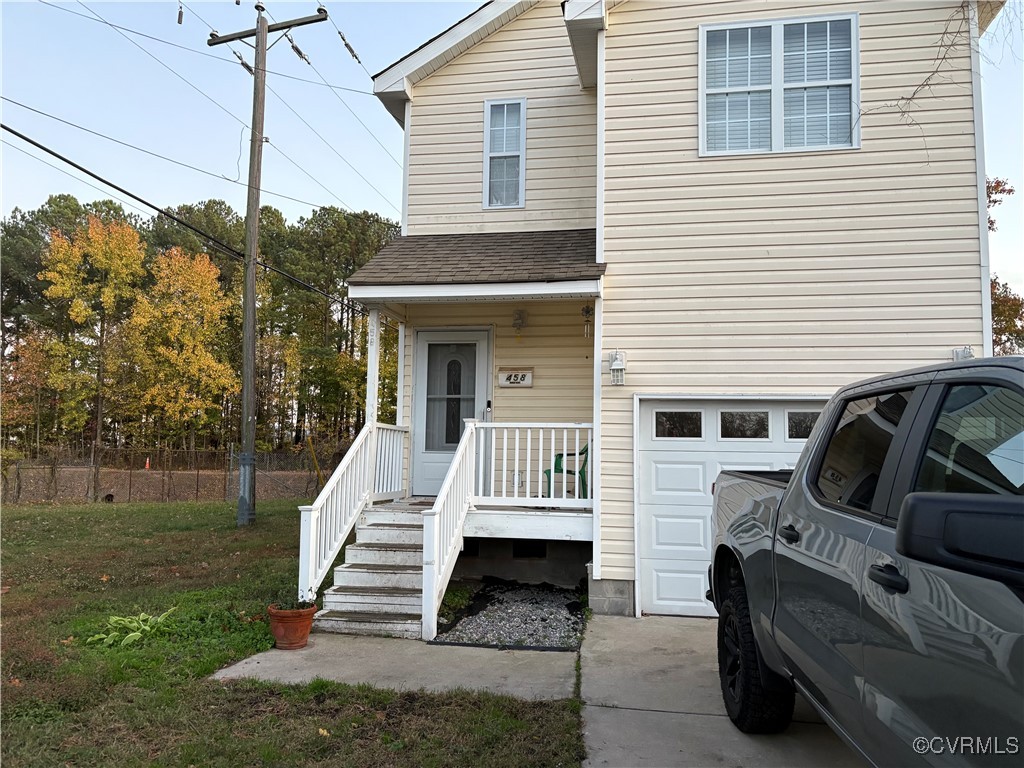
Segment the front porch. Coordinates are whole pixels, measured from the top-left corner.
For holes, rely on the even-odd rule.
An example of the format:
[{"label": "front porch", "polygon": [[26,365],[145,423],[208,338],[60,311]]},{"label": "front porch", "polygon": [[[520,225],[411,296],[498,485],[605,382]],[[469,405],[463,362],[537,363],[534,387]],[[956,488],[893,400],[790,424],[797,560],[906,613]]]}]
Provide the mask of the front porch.
[{"label": "front porch", "polygon": [[[335,630],[411,634],[430,640],[436,635],[436,613],[466,538],[591,542],[595,539],[594,496],[598,486],[599,446],[592,423],[600,373],[601,277],[606,267],[595,260],[595,230],[404,236],[394,240],[349,279],[349,297],[368,308],[366,426],[314,504],[302,509],[299,592],[304,598],[314,596],[352,532],[357,535],[327,592],[320,624]],[[380,324],[384,318],[398,325],[396,426],[377,423],[380,362]]]},{"label": "front porch", "polygon": [[[429,498],[411,496],[408,484],[409,428],[368,422],[314,503],[301,508],[299,595],[310,599],[330,574],[334,584],[326,590],[316,626],[327,631],[432,638],[437,634],[437,612],[466,537],[590,542],[594,535],[591,490],[588,484],[588,449],[593,435],[589,423],[486,423],[468,419],[438,496]],[[345,564],[331,568],[344,547]]]}]

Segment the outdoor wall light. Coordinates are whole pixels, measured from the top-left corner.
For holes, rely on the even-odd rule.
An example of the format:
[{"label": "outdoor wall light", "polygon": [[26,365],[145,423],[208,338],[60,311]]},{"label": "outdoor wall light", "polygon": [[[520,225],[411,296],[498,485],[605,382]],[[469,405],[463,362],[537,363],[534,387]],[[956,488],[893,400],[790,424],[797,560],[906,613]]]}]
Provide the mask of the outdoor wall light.
[{"label": "outdoor wall light", "polygon": [[621,386],[625,385],[626,355],[625,351],[615,350],[609,354],[609,365],[611,377],[611,384],[617,386]]},{"label": "outdoor wall light", "polygon": [[523,328],[527,326],[527,312],[521,308],[513,311],[512,326],[518,336]]},{"label": "outdoor wall light", "polygon": [[975,357],[972,346],[968,345],[961,348],[952,348],[952,361],[958,361],[972,359]]}]

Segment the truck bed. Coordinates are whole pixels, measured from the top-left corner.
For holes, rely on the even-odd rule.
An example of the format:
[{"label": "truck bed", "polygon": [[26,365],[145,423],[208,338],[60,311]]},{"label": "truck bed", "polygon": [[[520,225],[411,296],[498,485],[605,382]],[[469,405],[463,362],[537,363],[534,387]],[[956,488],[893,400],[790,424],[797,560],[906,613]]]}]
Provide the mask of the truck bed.
[{"label": "truck bed", "polygon": [[787,486],[793,474],[793,469],[787,469],[785,470],[723,470],[719,475],[719,479],[715,482],[722,482],[725,476],[737,477],[757,480],[769,485],[778,486],[784,488]]}]

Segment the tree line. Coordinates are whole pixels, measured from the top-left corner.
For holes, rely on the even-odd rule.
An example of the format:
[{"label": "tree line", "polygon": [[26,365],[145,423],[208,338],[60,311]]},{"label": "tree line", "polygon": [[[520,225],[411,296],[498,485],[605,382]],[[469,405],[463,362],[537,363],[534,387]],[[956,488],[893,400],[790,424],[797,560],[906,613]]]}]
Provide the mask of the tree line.
[{"label": "tree line", "polygon": [[[152,450],[161,448],[222,449],[239,441],[243,264],[163,215],[145,219],[108,200],[83,203],[70,195],[53,195],[35,211],[15,210],[0,223],[3,278],[0,287],[0,359],[4,360],[0,406],[0,445],[7,456],[32,455],[51,447],[91,456],[111,447]],[[301,446],[310,438],[330,452],[340,452],[362,426],[365,406],[366,318],[357,307],[324,296],[345,299],[348,277],[400,231],[397,223],[376,214],[323,207],[291,224],[278,209],[266,205],[260,212],[259,259],[298,279],[303,285],[273,272],[260,270],[257,288],[257,450],[269,451]],[[170,212],[238,252],[244,251],[244,219],[223,200],[176,206]],[[393,418],[397,372],[397,331],[385,326],[381,334],[381,419]]]}]

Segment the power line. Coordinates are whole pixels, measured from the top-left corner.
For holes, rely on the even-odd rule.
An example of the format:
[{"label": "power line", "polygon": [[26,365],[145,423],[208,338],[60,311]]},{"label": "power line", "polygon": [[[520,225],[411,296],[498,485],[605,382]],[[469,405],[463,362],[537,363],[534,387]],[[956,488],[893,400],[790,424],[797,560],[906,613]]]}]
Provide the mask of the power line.
[{"label": "power line", "polygon": [[[148,200],[114,183],[54,150],[1,122],[0,128],[69,165],[79,171],[155,211],[204,239],[216,250],[236,260],[244,260],[244,254],[229,246],[166,209],[161,208]],[[366,315],[368,311],[353,304],[346,299],[337,297],[268,263],[257,260],[257,265],[286,279],[305,289],[318,294],[332,302]]]},{"label": "power line", "polygon": [[[352,210],[350,206],[335,193],[314,177],[288,155],[279,147],[264,136],[263,140],[272,147],[294,166],[338,201],[346,209]],[[252,67],[248,65],[244,57],[231,45],[227,44],[228,49],[235,55],[244,68],[248,71],[250,75],[254,75],[255,73]],[[216,34],[216,30],[212,25],[185,3],[181,3],[197,18],[210,29],[211,33]]]},{"label": "power line", "polygon": [[218,102],[195,85],[189,80],[175,70],[119,29],[83,3],[82,0],[75,0],[98,19],[109,26],[143,52],[192,88],[230,117],[244,126],[249,127],[245,121],[239,118]]},{"label": "power line", "polygon": [[[41,4],[76,16],[91,22],[103,24],[124,32],[185,51],[235,66],[238,63],[234,60],[218,56],[211,53],[186,46],[145,33],[138,30],[104,21],[73,10],[63,6],[53,4],[44,0],[36,0]],[[372,92],[354,88],[346,87],[267,69],[268,74],[338,91],[342,91],[364,95],[374,95]]]},{"label": "power line", "polygon": [[[87,186],[97,191],[101,194],[112,198],[143,215],[150,215],[148,211],[100,187],[72,174],[66,170],[5,140],[0,139],[0,143],[23,154],[36,161],[43,164],[77,182]],[[337,303],[364,316],[368,315],[368,311],[346,299],[335,297],[284,271],[257,260],[257,264],[284,277],[303,288],[317,293],[330,300],[332,304]],[[212,244],[217,241],[211,236],[177,219],[166,212],[150,204],[151,207],[180,226],[184,226],[198,233]],[[384,316],[380,318],[381,326],[397,331],[397,327],[387,322]],[[224,246],[226,254],[237,260],[238,253],[231,253],[229,246]],[[2,127],[27,141],[31,140],[6,126]],[[215,246],[214,250],[223,250]]]},{"label": "power line", "polygon": [[[3,100],[25,109],[82,131],[162,160],[220,180],[240,186],[247,187],[246,183],[228,178],[224,176],[190,164],[183,162],[91,129],[30,106],[5,96],[0,96]],[[266,194],[311,206],[313,208],[323,208],[328,206],[304,200],[281,193],[275,192],[265,189],[261,190]]]},{"label": "power line", "polygon": [[[161,65],[231,117],[246,128],[251,128],[248,123],[233,114],[201,89],[149,51],[128,36],[86,5],[80,0],[75,0],[98,19],[108,26],[115,29],[119,34]],[[279,147],[268,140],[267,143],[274,147],[282,156],[341,203],[343,207],[351,210],[350,206],[302,167]]]},{"label": "power line", "polygon": [[[335,96],[357,121],[399,168],[403,167],[401,163],[368,127],[340,95],[335,92]],[[288,40],[293,50],[299,58],[312,68],[323,84],[327,85],[327,80],[311,61],[308,55],[304,54],[296,45],[289,35],[285,32],[285,36]],[[352,47],[334,21],[332,16],[327,16],[336,30],[345,48],[366,73],[368,77],[372,77],[365,67]],[[327,9],[321,2],[321,8]]]},{"label": "power line", "polygon": [[332,24],[336,30],[342,43],[351,56],[361,67],[368,77],[372,80],[372,74],[369,72],[345,37],[345,36],[331,15],[330,18]]},{"label": "power line", "polygon": [[0,139],[0,143],[6,146],[16,150],[36,161],[48,166],[53,169],[78,182],[96,190],[105,196],[118,200],[120,203],[133,209],[144,215],[149,215],[149,212],[115,195],[111,195],[109,191],[102,188],[76,176],[65,170],[5,140]]},{"label": "power line", "polygon": [[[337,92],[332,91],[333,94],[353,116],[366,131],[393,161],[400,169],[402,166],[401,162],[396,158],[359,117],[355,112]],[[327,81],[313,63],[307,57],[306,62],[313,70],[326,85]]]},{"label": "power line", "polygon": [[355,173],[389,205],[394,210],[401,215],[401,211],[371,182],[362,174],[329,142],[296,110],[291,106],[289,102],[268,84],[267,88],[279,100],[311,131]]},{"label": "power line", "polygon": [[[288,101],[269,85],[266,87],[335,154],[394,210],[401,215],[401,211],[371,182],[364,176],[329,142],[307,121],[292,107]],[[344,201],[307,172],[267,138],[266,141],[316,183],[341,202],[344,207],[351,209]],[[191,12],[216,35],[216,29],[186,3],[182,2],[183,6]],[[289,33],[285,32],[283,36],[287,37],[293,48],[300,56],[304,56],[294,43]],[[245,66],[244,57],[228,43],[228,47]],[[273,16],[264,7],[264,11],[273,21]]]}]

